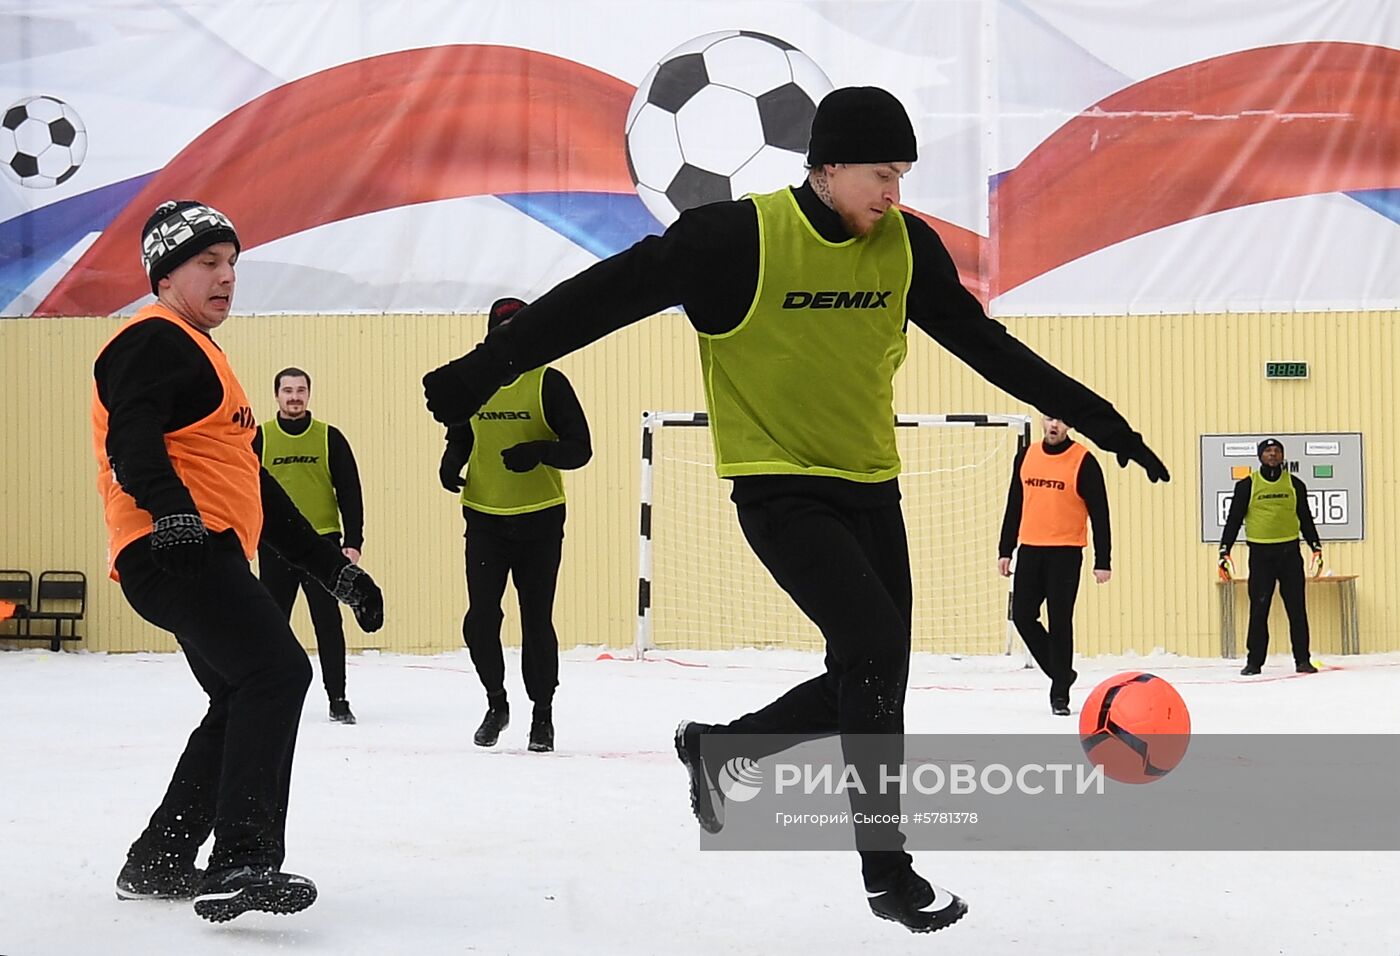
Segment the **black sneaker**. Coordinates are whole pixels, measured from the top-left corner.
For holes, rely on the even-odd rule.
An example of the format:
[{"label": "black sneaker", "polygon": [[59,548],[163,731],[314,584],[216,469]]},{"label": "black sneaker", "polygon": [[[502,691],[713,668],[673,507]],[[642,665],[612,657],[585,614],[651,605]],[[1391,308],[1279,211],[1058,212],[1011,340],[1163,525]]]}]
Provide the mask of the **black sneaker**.
[{"label": "black sneaker", "polygon": [[249,911],[259,911],[277,914],[291,914],[305,909],[315,902],[318,894],[314,883],[304,876],[282,872],[270,867],[243,866],[207,874],[193,904],[196,914],[211,922],[225,922]]},{"label": "black sneaker", "polygon": [[1296,673],[1305,674],[1318,673],[1318,668],[1310,662],[1306,662],[1296,663]]},{"label": "black sneaker", "polygon": [[554,731],[552,723],[552,713],[548,710],[535,709],[529,733],[528,750],[534,752],[552,752],[554,748]]},{"label": "black sneaker", "polygon": [[1253,676],[1261,674],[1261,667],[1257,665],[1247,664],[1240,672],[1241,676]]},{"label": "black sneaker", "polygon": [[330,699],[329,706],[329,715],[331,720],[349,725],[357,724],[356,718],[351,710],[347,698]]},{"label": "black sneaker", "polygon": [[1050,706],[1052,714],[1059,716],[1070,716],[1069,704],[1070,698],[1070,689],[1077,680],[1078,674],[1071,668],[1068,673],[1067,679],[1052,681],[1050,692]]},{"label": "black sneaker", "polygon": [[128,859],[116,879],[115,888],[116,897],[121,900],[191,900],[195,894],[204,872],[191,865],[187,868],[138,863]]},{"label": "black sneaker", "polygon": [[711,725],[688,721],[682,721],[677,728],[674,739],[677,754],[689,774],[691,808],[698,822],[706,832],[717,833],[724,827],[724,796],[716,781],[706,769],[701,755],[700,736],[710,729]]},{"label": "black sneaker", "polygon": [[968,907],[962,899],[947,890],[934,886],[907,867],[893,877],[891,888],[884,891],[868,890],[870,908],[877,917],[901,923],[912,932],[925,933],[937,931],[958,921],[967,913]]},{"label": "black sneaker", "polygon": [[499,704],[493,703],[489,704],[488,709],[474,736],[474,742],[477,746],[490,747],[496,744],[502,731],[509,726],[509,705],[503,700]]}]

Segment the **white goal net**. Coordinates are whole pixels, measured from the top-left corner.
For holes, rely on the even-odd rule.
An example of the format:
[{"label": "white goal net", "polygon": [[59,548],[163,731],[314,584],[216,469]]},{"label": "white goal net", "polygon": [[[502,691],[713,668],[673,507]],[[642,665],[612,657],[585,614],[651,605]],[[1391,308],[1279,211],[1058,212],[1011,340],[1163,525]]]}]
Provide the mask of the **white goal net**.
[{"label": "white goal net", "polygon": [[[729,495],[730,483],[716,477],[708,418],[704,412],[647,412],[643,417],[637,651],[677,649],[717,650],[750,647],[821,650],[822,636],[775,583],[744,540]],[[1008,583],[995,572],[997,542],[1014,456],[1029,439],[1030,418],[1017,415],[900,415],[896,430],[903,467],[899,480],[909,541],[914,593],[913,650],[949,654],[1000,654],[1008,652]]]}]

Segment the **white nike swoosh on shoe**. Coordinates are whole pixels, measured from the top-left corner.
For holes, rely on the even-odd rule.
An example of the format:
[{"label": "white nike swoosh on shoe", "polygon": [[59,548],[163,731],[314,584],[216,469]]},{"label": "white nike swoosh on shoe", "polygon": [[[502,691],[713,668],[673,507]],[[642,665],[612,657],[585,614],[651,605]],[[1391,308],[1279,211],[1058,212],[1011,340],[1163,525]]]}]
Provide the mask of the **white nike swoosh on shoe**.
[{"label": "white nike swoosh on shoe", "polygon": [[154,892],[141,892],[126,890],[118,886],[115,891],[116,897],[120,900],[134,901],[157,900],[177,900],[180,898],[170,895],[164,895]]},{"label": "white nike swoosh on shoe", "polygon": [[[930,887],[934,893],[934,899],[926,906],[921,908],[920,912],[933,913],[941,912],[954,905],[958,898],[946,889],[930,883]],[[893,891],[873,891],[867,890],[867,898],[872,899],[884,896]]]},{"label": "white nike swoosh on shoe", "polygon": [[929,884],[934,891],[934,900],[927,906],[922,908],[921,912],[932,913],[942,912],[955,904],[957,897],[950,892],[934,884]]},{"label": "white nike swoosh on shoe", "polygon": [[242,894],[246,887],[235,890],[224,892],[208,892],[200,894],[195,898],[195,902],[221,901],[230,900],[235,898]]}]

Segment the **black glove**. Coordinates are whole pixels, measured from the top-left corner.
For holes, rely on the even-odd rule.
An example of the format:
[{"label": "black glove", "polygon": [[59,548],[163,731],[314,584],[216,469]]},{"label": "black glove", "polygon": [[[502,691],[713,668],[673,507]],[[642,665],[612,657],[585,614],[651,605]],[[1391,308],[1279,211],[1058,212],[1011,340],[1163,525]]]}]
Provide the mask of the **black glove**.
[{"label": "black glove", "polygon": [[505,467],[512,472],[521,473],[527,472],[539,465],[542,460],[543,442],[527,441],[502,450],[501,455]]},{"label": "black glove", "polygon": [[1129,432],[1123,440],[1115,440],[1105,448],[1115,453],[1120,467],[1126,467],[1131,460],[1142,466],[1151,482],[1170,481],[1170,475],[1165,465],[1158,456],[1147,447],[1140,434],[1136,432]]},{"label": "black glove", "polygon": [[366,633],[375,632],[382,627],[384,614],[382,593],[367,571],[347,561],[327,588],[337,600],[351,607],[361,629]]},{"label": "black glove", "polygon": [[175,576],[189,578],[197,577],[202,571],[206,560],[207,529],[200,515],[196,513],[177,513],[158,518],[154,522],[150,543],[152,561],[161,571]]},{"label": "black glove", "polygon": [[460,492],[464,485],[464,481],[461,475],[462,463],[445,455],[439,465],[439,480],[444,489],[455,494]]},{"label": "black glove", "polygon": [[427,407],[437,421],[449,426],[468,423],[473,415],[495,391],[494,387],[487,390],[474,386],[472,352],[426,374],[422,379]]}]

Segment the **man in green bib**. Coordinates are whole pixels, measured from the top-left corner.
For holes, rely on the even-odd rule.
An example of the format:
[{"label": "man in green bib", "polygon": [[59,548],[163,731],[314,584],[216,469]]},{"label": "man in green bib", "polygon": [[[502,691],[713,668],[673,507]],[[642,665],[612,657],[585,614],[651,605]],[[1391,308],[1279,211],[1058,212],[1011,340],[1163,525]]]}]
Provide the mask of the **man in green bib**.
[{"label": "man in green bib", "polygon": [[[817,107],[810,134],[807,181],[803,185],[685,210],[673,225],[557,286],[461,358],[424,376],[428,408],[440,422],[466,422],[502,383],[648,316],[682,305],[699,343],[718,471],[728,481],[745,538],[772,576],[820,630],[826,642],[825,672],[790,690],[777,700],[728,724],[681,723],[674,741],[690,777],[691,805],[702,827],[713,833],[723,827],[724,796],[700,748],[705,735],[841,735],[848,759],[870,765],[869,740],[888,741],[881,756],[901,760],[913,606],[909,552],[900,502],[892,379],[906,356],[906,326],[915,324],[989,381],[1074,426],[1120,460],[1141,463],[1152,480],[1167,480],[1167,469],[1111,404],[1016,341],[960,283],[955,265],[937,234],[924,220],[899,208],[901,179],[917,158],[916,133],[901,103],[884,89],[864,87],[833,90]],[[855,827],[869,909],[918,933],[943,929],[967,913],[964,901],[915,873],[898,826],[866,822]],[[898,794],[852,794],[853,820],[885,819],[899,812]]]},{"label": "man in green bib", "polygon": [[[340,430],[310,414],[311,377],[302,369],[289,367],[278,372],[273,380],[278,415],[260,426],[254,443],[264,466],[319,534],[336,545],[351,562],[358,565],[363,547],[363,498],[357,466],[351,447]],[[288,564],[273,549],[259,548],[259,578],[290,620],[298,589],[305,594],[316,637],[318,656],[331,719],[344,724],[357,723],[346,696],[346,649],[341,613],[336,600],[309,576]]]},{"label": "man in green bib", "polygon": [[[501,640],[502,602],[508,575],[514,582],[520,605],[523,680],[533,711],[527,749],[545,753],[554,749],[553,699],[558,682],[558,641],[553,622],[553,607],[564,538],[565,504],[562,471],[580,468],[592,458],[591,436],[585,414],[567,377],[559,370],[542,366],[526,371],[497,390],[467,424],[450,427],[438,474],[444,489],[458,494],[465,523],[466,576],[469,605],[462,624],[463,638],[487,695],[488,709],[473,738],[476,746],[493,747],[510,722]],[[509,296],[493,303],[488,318],[488,332],[508,323],[526,303]]]},{"label": "man in green bib", "polygon": [[1261,466],[1236,484],[1222,535],[1219,553],[1220,576],[1228,581],[1234,572],[1229,554],[1242,525],[1249,548],[1248,596],[1250,600],[1246,663],[1241,672],[1243,676],[1260,675],[1269,646],[1268,618],[1276,584],[1289,620],[1291,645],[1297,673],[1317,673],[1310,654],[1310,634],[1306,611],[1304,567],[1298,545],[1301,535],[1312,551],[1313,574],[1320,573],[1322,566],[1321,542],[1308,506],[1306,485],[1284,467],[1284,446],[1275,438],[1266,438],[1256,446]]}]

